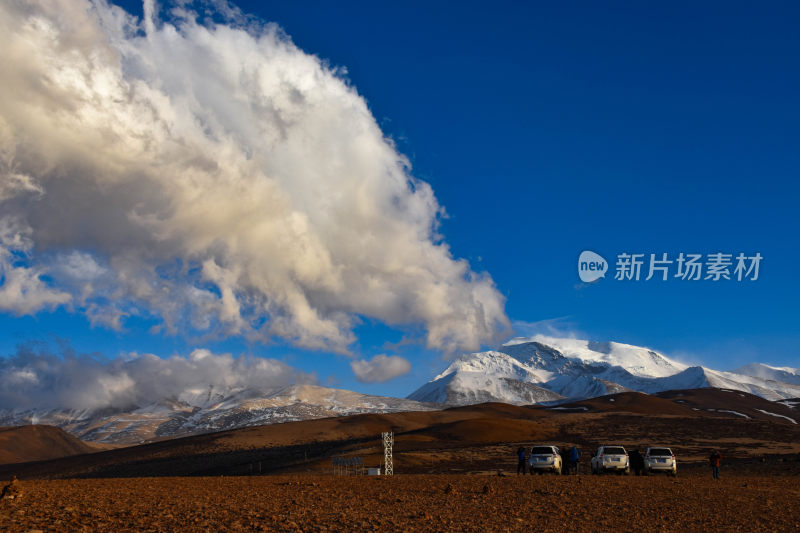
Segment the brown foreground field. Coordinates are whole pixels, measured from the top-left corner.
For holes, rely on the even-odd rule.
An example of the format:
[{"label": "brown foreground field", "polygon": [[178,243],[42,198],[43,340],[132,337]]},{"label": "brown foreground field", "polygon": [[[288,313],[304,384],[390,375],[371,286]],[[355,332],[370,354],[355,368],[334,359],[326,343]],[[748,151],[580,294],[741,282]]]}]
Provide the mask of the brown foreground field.
[{"label": "brown foreground field", "polygon": [[697,471],[675,479],[658,476],[645,477],[449,475],[398,475],[391,477],[345,476],[281,476],[148,478],[22,481],[24,496],[15,502],[3,501],[0,510],[0,529],[6,531],[464,531],[796,531],[800,530],[800,485],[796,476],[730,474],[715,482],[706,471]]}]

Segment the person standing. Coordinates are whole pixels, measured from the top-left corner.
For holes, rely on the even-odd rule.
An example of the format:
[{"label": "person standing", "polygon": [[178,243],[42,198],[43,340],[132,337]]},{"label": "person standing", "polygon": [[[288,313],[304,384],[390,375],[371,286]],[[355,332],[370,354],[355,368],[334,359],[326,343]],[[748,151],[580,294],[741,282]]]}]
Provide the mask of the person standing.
[{"label": "person standing", "polygon": [[518,476],[521,472],[524,476],[526,472],[525,455],[525,451],[524,447],[520,446],[517,451],[518,462],[517,473]]},{"label": "person standing", "polygon": [[719,479],[719,472],[721,461],[721,454],[715,448],[709,456],[710,466],[711,464],[713,478],[717,480]]},{"label": "person standing", "polygon": [[569,464],[570,466],[568,470],[575,470],[575,475],[579,475],[579,464],[582,453],[580,449],[576,446],[572,446],[569,453]]},{"label": "person standing", "polygon": [[638,449],[630,452],[629,458],[630,462],[630,467],[634,472],[636,476],[646,474],[644,462],[644,457]]}]

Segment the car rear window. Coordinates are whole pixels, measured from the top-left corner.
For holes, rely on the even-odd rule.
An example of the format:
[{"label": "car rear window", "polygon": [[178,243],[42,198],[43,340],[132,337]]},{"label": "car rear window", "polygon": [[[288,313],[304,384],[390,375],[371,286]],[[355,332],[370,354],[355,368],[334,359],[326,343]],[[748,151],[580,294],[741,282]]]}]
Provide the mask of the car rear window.
[{"label": "car rear window", "polygon": [[670,449],[666,448],[651,448],[649,452],[650,457],[651,456],[672,456],[672,453]]},{"label": "car rear window", "polygon": [[530,454],[533,455],[548,455],[553,454],[553,449],[550,447],[545,447],[539,446],[541,447],[532,447]]},{"label": "car rear window", "polygon": [[624,448],[620,447],[605,447],[603,451],[604,455],[625,455],[626,452],[625,452]]}]

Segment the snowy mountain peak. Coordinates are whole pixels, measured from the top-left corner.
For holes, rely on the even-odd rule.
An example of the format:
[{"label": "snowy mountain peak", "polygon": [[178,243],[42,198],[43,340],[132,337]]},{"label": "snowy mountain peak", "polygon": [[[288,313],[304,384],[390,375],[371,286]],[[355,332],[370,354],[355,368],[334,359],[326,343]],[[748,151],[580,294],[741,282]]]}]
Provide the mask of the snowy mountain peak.
[{"label": "snowy mountain peak", "polygon": [[440,374],[434,380],[440,379],[454,373],[476,373],[501,375],[530,381],[539,379],[529,366],[508,354],[496,351],[488,351],[486,352],[469,354],[458,357]]},{"label": "snowy mountain peak", "polygon": [[515,338],[505,344],[501,349],[509,353],[516,354],[525,353],[526,346],[529,346],[528,351],[538,355],[544,347],[544,352],[555,350],[564,357],[589,364],[596,363],[622,367],[633,375],[645,377],[664,377],[673,375],[686,369],[687,365],[675,361],[651,349],[614,342],[607,342],[591,341],[568,338],[558,338],[538,335],[530,338]]},{"label": "snowy mountain peak", "polygon": [[741,374],[761,378],[767,380],[771,380],[800,385],[800,369],[787,367],[777,367],[768,365],[761,363],[752,363],[731,371],[736,374]]},{"label": "snowy mountain peak", "polygon": [[776,369],[763,365],[749,375],[717,371],[698,366],[690,367],[648,348],[613,342],[602,342],[538,335],[533,337],[512,339],[496,350],[462,355],[455,360],[438,376],[410,395],[410,399],[457,405],[491,400],[519,404],[549,402],[562,398],[579,399],[630,390],[652,393],[668,390],[710,387],[726,388],[750,392],[772,400],[800,396],[800,375],[792,374],[792,369]]}]

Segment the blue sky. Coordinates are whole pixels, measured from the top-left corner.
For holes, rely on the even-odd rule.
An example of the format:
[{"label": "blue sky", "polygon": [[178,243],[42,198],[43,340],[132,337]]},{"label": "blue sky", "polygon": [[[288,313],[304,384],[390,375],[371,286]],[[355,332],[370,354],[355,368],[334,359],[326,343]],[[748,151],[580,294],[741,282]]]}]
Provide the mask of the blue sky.
[{"label": "blue sky", "polygon": [[[347,70],[344,76],[365,100],[381,129],[409,159],[413,176],[428,183],[446,214],[437,228],[455,258],[467,259],[473,271],[488,273],[505,299],[505,312],[519,333],[552,332],[648,346],[687,361],[726,370],[754,361],[800,367],[800,284],[797,279],[800,184],[800,121],[798,52],[800,8],[794,3],[590,3],[550,4],[499,2],[430,3],[322,2],[236,2],[242,11],[279,25],[299,49]],[[131,351],[182,355],[197,347],[278,358],[301,370],[316,373],[322,383],[370,393],[405,396],[444,367],[443,353],[420,342],[422,324],[391,327],[363,313],[351,347],[355,357],[398,354],[412,363],[409,374],[384,383],[360,384],[350,369],[351,357],[303,348],[287,340],[254,341],[235,335],[201,339],[196,334],[148,332],[159,319],[149,316],[127,318],[122,331],[90,324],[80,309],[59,307],[24,316],[0,313],[0,354],[12,354],[19,343],[67,341],[78,352],[98,352],[109,358]],[[612,274],[588,286],[577,279],[577,258],[582,250],[593,250],[613,263],[619,253],[726,253],[764,256],[757,281],[615,281]],[[142,13],[137,2],[120,2],[131,12]]]}]

